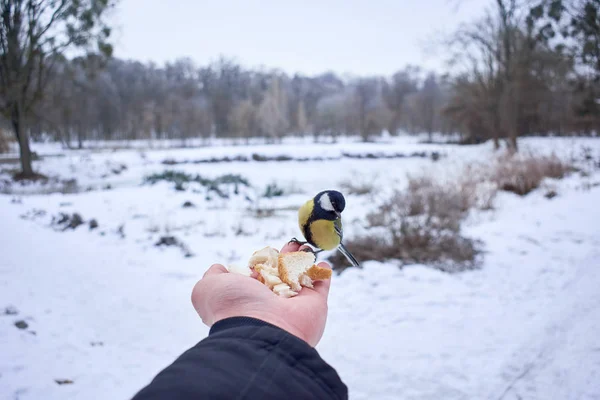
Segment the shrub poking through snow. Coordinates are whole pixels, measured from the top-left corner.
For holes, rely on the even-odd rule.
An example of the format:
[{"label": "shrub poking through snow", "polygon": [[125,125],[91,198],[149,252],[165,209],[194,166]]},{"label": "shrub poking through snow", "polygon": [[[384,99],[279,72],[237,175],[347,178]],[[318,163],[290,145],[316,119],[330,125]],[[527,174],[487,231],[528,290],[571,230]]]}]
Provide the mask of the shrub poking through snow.
[{"label": "shrub poking through snow", "polygon": [[14,324],[17,328],[22,330],[27,329],[29,325],[23,320],[18,320],[20,321],[16,321]]},{"label": "shrub poking through snow", "polygon": [[196,179],[192,175],[179,171],[166,170],[161,173],[157,173],[145,177],[144,181],[145,183],[154,184],[160,181],[172,182],[176,184],[181,182],[181,184],[190,182]]},{"label": "shrub poking through snow", "polygon": [[199,175],[193,175],[178,171],[167,170],[160,173],[156,173],[145,177],[143,183],[152,185],[161,181],[169,182],[174,184],[173,188],[178,191],[185,191],[192,185],[199,186],[205,188],[207,198],[210,199],[211,195],[214,194],[221,198],[229,198],[231,194],[236,195],[240,194],[240,187],[250,187],[248,180],[239,175],[233,174],[226,174],[213,179],[203,177]]},{"label": "shrub poking through snow", "polygon": [[[475,195],[465,198],[465,191],[460,185],[452,184],[445,185],[439,183],[428,176],[410,178],[407,190],[397,191],[375,211],[367,216],[367,235],[346,240],[346,245],[358,260],[397,260],[403,264],[427,264],[444,271],[452,272],[476,268],[479,263],[479,242],[461,235],[461,224],[468,214],[469,209],[475,206]],[[330,259],[335,269],[343,268],[348,264],[340,253],[335,253]]]},{"label": "shrub poking through snow", "polygon": [[165,235],[167,236],[161,236],[158,240],[153,246],[160,247],[164,246],[168,247],[172,247],[171,246],[180,248],[186,258],[192,257],[193,253],[188,249],[187,245],[174,236]]},{"label": "shrub poking through snow", "polygon": [[275,197],[279,197],[284,195],[284,190],[281,188],[275,183],[270,183],[272,184],[268,184],[263,195],[263,197],[270,198]]},{"label": "shrub poking through snow", "polygon": [[333,156],[293,157],[285,154],[273,156],[263,154],[255,153],[248,156],[242,154],[234,156],[214,157],[202,159],[190,160],[176,160],[172,158],[168,158],[162,161],[163,165],[197,164],[235,162],[285,162],[294,161],[298,162],[319,161],[334,161],[346,158],[355,159],[392,159],[413,157],[424,158],[430,157],[432,161],[438,161],[443,155],[436,151],[430,152],[424,152],[402,153],[386,153],[382,152],[376,153],[351,153],[343,152],[339,155]]},{"label": "shrub poking through snow", "polygon": [[555,155],[547,156],[536,156],[529,154],[525,155],[519,154],[507,154],[498,158],[491,172],[491,181],[495,182],[500,190],[512,192],[518,195],[523,196],[538,188],[545,178],[561,179],[576,170],[573,166],[563,161]]},{"label": "shrub poking through snow", "polygon": [[[509,191],[522,196],[541,186],[545,178],[560,179],[577,170],[570,164],[555,156],[535,156],[531,154],[506,154],[499,157],[491,164],[471,165],[465,169],[457,180],[445,183],[433,176],[409,177],[407,190],[397,191],[374,212],[367,216],[367,235],[345,239],[346,246],[360,260],[397,260],[404,264],[427,264],[445,271],[457,271],[476,268],[480,261],[479,242],[461,235],[461,225],[472,209],[485,210],[492,209],[498,190]],[[335,268],[343,268],[348,265],[341,254],[335,253],[329,258]],[[544,195],[550,199],[556,196],[556,191],[550,190]]]},{"label": "shrub poking through snow", "polygon": [[69,229],[73,230],[77,229],[81,225],[85,223],[80,214],[74,213],[70,215],[66,213],[61,213],[57,216],[52,218],[52,225],[53,225],[59,228],[63,231],[69,230]]},{"label": "shrub poking through snow", "polygon": [[1,315],[16,315],[18,314],[18,310],[13,306],[7,306],[0,314]]},{"label": "shrub poking through snow", "polygon": [[365,195],[371,193],[375,191],[374,177],[361,175],[362,174],[355,174],[352,178],[341,181],[339,185],[341,190],[346,194],[351,195]]}]

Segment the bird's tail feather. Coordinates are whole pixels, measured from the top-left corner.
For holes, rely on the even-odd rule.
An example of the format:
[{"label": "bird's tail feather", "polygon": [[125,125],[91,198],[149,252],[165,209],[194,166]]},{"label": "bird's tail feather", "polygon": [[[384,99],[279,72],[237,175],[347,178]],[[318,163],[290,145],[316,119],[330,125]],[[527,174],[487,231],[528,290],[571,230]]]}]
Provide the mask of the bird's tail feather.
[{"label": "bird's tail feather", "polygon": [[354,257],[342,243],[340,243],[338,247],[338,249],[348,260],[353,266],[360,268],[362,268],[362,267]]}]

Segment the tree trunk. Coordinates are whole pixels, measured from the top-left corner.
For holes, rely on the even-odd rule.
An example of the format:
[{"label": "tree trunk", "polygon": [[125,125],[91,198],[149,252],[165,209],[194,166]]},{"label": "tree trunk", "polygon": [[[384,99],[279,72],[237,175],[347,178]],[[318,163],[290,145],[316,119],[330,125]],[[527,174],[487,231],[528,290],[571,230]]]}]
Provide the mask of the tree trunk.
[{"label": "tree trunk", "polygon": [[19,144],[20,154],[20,159],[22,171],[22,178],[30,178],[34,176],[32,165],[32,158],[29,143],[29,136],[27,131],[25,128],[20,107],[17,104],[13,109],[11,120],[16,137]]},{"label": "tree trunk", "polygon": [[9,151],[9,146],[7,141],[2,130],[0,130],[0,154],[3,153],[5,153]]},{"label": "tree trunk", "polygon": [[493,139],[494,146],[494,150],[499,150],[500,148],[500,143],[497,131],[496,130]]},{"label": "tree trunk", "polygon": [[64,132],[65,134],[63,140],[65,144],[66,148],[71,149],[71,130],[67,125],[67,127]]},{"label": "tree trunk", "polygon": [[513,152],[518,152],[518,149],[517,136],[512,132],[508,139],[508,145],[509,149]]},{"label": "tree trunk", "polygon": [[397,136],[398,134],[399,127],[400,123],[400,114],[399,112],[395,112],[393,118],[392,117],[388,126],[389,133],[393,136]]},{"label": "tree trunk", "polygon": [[514,83],[511,85],[509,85],[508,100],[508,116],[507,120],[508,126],[508,133],[507,144],[510,151],[514,153],[518,152],[517,139],[519,132],[519,125],[520,115],[518,106],[519,104],[519,97],[517,91],[518,87]]}]

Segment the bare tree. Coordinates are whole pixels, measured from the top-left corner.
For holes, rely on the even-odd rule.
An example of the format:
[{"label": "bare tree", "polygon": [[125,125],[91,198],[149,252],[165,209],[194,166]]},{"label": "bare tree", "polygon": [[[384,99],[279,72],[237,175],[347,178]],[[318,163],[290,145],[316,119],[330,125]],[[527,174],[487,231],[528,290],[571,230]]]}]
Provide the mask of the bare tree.
[{"label": "bare tree", "polygon": [[406,111],[405,102],[407,96],[418,91],[418,81],[416,75],[418,72],[418,68],[412,67],[407,68],[394,74],[389,82],[384,82],[382,93],[384,99],[392,115],[388,129],[391,134],[396,134],[402,124],[402,120]]},{"label": "bare tree", "polygon": [[246,78],[240,66],[233,61],[222,58],[216,63],[199,71],[200,81],[203,93],[210,99],[216,134],[222,136],[229,135],[230,131],[228,123],[229,119],[229,115],[235,104],[236,98],[239,98],[246,86],[244,81]]},{"label": "bare tree", "polygon": [[355,108],[356,98],[354,92],[350,90],[334,94],[321,98],[317,105],[317,115],[315,123],[314,135],[315,141],[318,141],[320,135],[330,135],[335,142],[339,136],[346,134],[353,134],[358,131],[357,120],[357,116],[355,113]]},{"label": "bare tree", "polygon": [[238,103],[234,108],[229,117],[229,125],[232,132],[236,137],[249,139],[257,130],[257,109],[249,98]]},{"label": "bare tree", "polygon": [[360,78],[354,84],[354,99],[355,106],[354,110],[357,120],[358,131],[363,140],[367,142],[372,135],[380,134],[388,126],[390,118],[390,112],[383,101],[381,80],[377,78]]},{"label": "bare tree", "polygon": [[[531,95],[533,90],[544,89],[535,75],[536,67],[544,58],[542,54],[545,50],[540,45],[540,38],[528,27],[524,18],[527,8],[513,0],[495,0],[495,11],[476,23],[462,27],[452,39],[451,45],[457,46],[461,61],[466,62],[466,72],[457,83],[462,87],[456,91],[464,94],[467,82],[463,77],[468,76],[468,83],[474,87],[469,91],[480,99],[477,103],[470,103],[469,107],[479,109],[471,115],[475,118],[479,118],[483,124],[490,124],[491,128],[486,130],[485,134],[492,137],[497,149],[501,137],[506,138],[508,147],[517,152],[517,137],[527,132],[530,119],[526,112],[537,99]],[[447,109],[451,115],[467,116],[456,103]],[[457,103],[467,104],[456,97]]]},{"label": "bare tree", "polygon": [[29,143],[29,133],[26,125],[32,109],[42,96],[47,82],[48,74],[54,64],[67,49],[78,47],[90,50],[95,44],[103,55],[110,55],[113,49],[106,42],[111,30],[103,23],[103,17],[113,4],[107,0],[0,0],[0,93],[2,101],[0,107],[6,117],[10,120],[19,145],[22,171],[20,178],[32,178],[37,176],[33,173]]},{"label": "bare tree", "polygon": [[289,126],[287,118],[288,114],[286,108],[287,107],[286,96],[281,86],[279,77],[274,77],[269,89],[258,109],[258,117],[260,129],[262,133],[273,140],[281,139],[286,132]]},{"label": "bare tree", "polygon": [[429,141],[432,141],[432,135],[437,126],[437,111],[440,101],[440,89],[437,81],[436,74],[430,73],[425,80],[419,96],[419,107],[421,118],[421,120],[424,130],[428,133]]},{"label": "bare tree", "polygon": [[5,131],[4,129],[0,128],[0,154],[5,153],[9,151],[8,137],[6,136]]},{"label": "bare tree", "polygon": [[[274,142],[289,134],[330,135],[336,140],[341,135],[359,135],[365,141],[387,129],[392,135],[404,130],[413,133],[432,132],[461,133],[463,143],[478,143],[491,138],[498,148],[503,141],[516,151],[518,136],[531,133],[590,134],[600,122],[597,101],[598,87],[588,75],[575,73],[582,69],[581,62],[574,68],[572,54],[549,45],[543,38],[548,13],[543,10],[543,19],[527,21],[527,8],[520,7],[516,0],[493,0],[493,10],[475,23],[464,25],[452,38],[452,46],[461,55],[457,60],[464,68],[450,79],[435,75],[424,77],[417,67],[405,67],[391,77],[376,76],[345,80],[333,73],[311,76],[296,75],[290,78],[279,71],[247,69],[230,60],[222,60],[200,69],[190,59],[178,59],[162,66],[115,59],[104,62],[98,57],[78,57],[71,59],[47,55],[46,82],[43,93],[27,113],[25,133],[34,140],[48,134],[70,146],[82,146],[97,140],[180,139],[186,144],[188,138],[209,136],[245,138],[265,136]],[[35,67],[27,96],[31,97],[38,82]],[[530,0],[548,4],[563,3],[557,0]],[[6,105],[6,90],[0,92],[1,105]],[[575,0],[577,4],[592,3],[598,0]],[[580,34],[588,40],[596,37],[586,32]],[[5,3],[30,4],[25,0]],[[10,111],[7,126],[12,127]]]},{"label": "bare tree", "polygon": [[303,134],[307,133],[308,129],[308,122],[305,109],[305,104],[303,100],[298,101],[298,106],[296,112],[296,130],[297,128],[299,134]]}]

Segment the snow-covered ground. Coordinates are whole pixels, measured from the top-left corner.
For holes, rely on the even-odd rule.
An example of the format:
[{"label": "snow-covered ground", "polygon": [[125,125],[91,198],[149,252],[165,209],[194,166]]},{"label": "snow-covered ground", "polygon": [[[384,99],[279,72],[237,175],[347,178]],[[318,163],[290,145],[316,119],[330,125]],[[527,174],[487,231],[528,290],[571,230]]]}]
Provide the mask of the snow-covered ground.
[{"label": "snow-covered ground", "polygon": [[[407,173],[457,174],[466,163],[492,159],[491,144],[470,147],[419,144],[413,137],[366,145],[347,141],[337,144],[285,143],[281,145],[224,146],[189,149],[72,150],[61,157],[52,157],[63,150],[51,144],[33,146],[37,154],[51,156],[36,162],[36,168],[45,174],[78,181],[79,189],[72,193],[34,194],[46,191],[37,186],[9,188],[17,194],[0,195],[0,399],[125,399],[130,397],[179,354],[206,336],[208,329],[197,316],[190,302],[191,288],[212,263],[243,264],[253,251],[268,245],[280,247],[293,236],[299,236],[294,209],[319,190],[339,187],[343,180],[373,181],[382,191],[405,184]],[[364,270],[348,270],[333,277],[327,327],[318,349],[349,386],[350,399],[600,399],[600,184],[599,172],[586,177],[576,174],[561,181],[549,182],[559,195],[549,201],[541,188],[524,197],[501,192],[494,211],[478,212],[470,217],[464,233],[484,241],[486,251],[481,269],[450,275],[419,264],[400,269],[391,263],[366,262]],[[252,186],[227,199],[206,200],[206,193],[198,187],[176,192],[171,184],[142,185],[144,175],[172,169],[211,178],[230,173],[243,175]],[[581,155],[582,147],[590,147],[595,157],[600,156],[600,140],[579,138],[522,139],[522,151],[555,152],[565,158]],[[349,236],[360,229],[361,220],[376,202],[371,196],[347,195],[345,232]],[[317,161],[193,163],[199,160],[252,155],[333,158]],[[99,227],[91,231],[86,224],[74,230],[60,231],[50,221],[61,213],[79,213],[86,222],[95,218]],[[354,159],[342,154],[410,154],[422,152],[443,154],[437,163],[428,158]],[[193,256],[187,258],[181,248],[155,246],[160,236],[177,236]],[[261,197],[267,185],[274,182],[287,193],[272,199]],[[165,159],[188,164],[163,165]],[[14,323],[24,321],[28,328],[18,329]],[[71,384],[58,385],[56,380],[72,380]],[[188,200],[196,207],[181,207]]]}]

